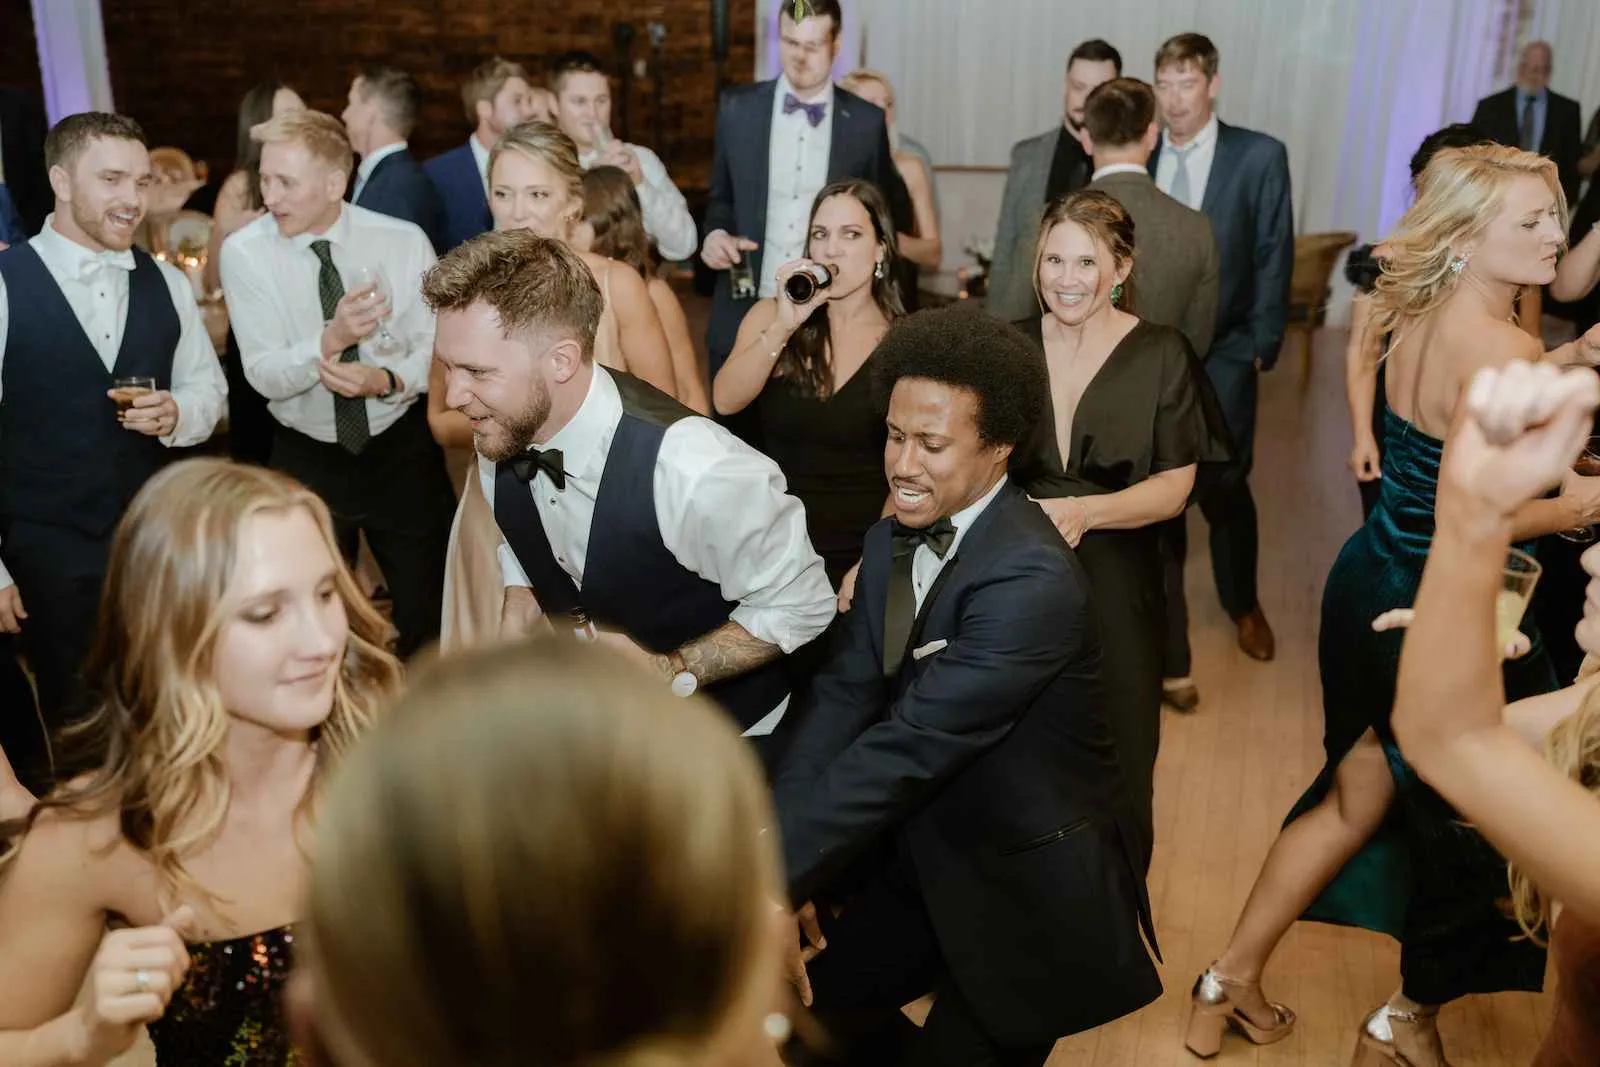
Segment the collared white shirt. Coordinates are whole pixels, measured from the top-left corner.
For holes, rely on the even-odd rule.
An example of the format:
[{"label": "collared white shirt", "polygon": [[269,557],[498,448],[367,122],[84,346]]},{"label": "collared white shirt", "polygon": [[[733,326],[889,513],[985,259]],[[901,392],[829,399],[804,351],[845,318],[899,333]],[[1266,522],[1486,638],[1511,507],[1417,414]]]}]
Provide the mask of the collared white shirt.
[{"label": "collared white shirt", "polygon": [[1113,163],[1095,170],[1090,178],[1091,182],[1106,176],[1123,173],[1130,173],[1143,175],[1149,177],[1147,166],[1131,163]]},{"label": "collared white shirt", "polygon": [[[1217,116],[1214,112],[1208,121],[1187,146],[1186,167],[1189,178],[1190,200],[1184,204],[1196,210],[1201,210],[1215,153],[1219,129]],[[1155,177],[1158,188],[1170,196],[1172,183],[1177,171],[1177,154],[1168,138],[1168,132],[1163,129],[1160,153]]]},{"label": "collared white shirt", "polygon": [[468,142],[475,161],[483,181],[486,197],[490,196],[489,171],[491,153],[490,148],[484,146],[474,131]]},{"label": "collared white shirt", "polygon": [[404,349],[393,356],[377,356],[371,348],[376,332],[360,345],[359,362],[390,369],[403,382],[401,391],[389,398],[367,397],[366,408],[371,434],[378,435],[398,420],[412,402],[427,391],[435,328],[434,316],[420,298],[420,278],[436,261],[430,242],[418,226],[351,204],[343,204],[338,218],[326,233],[283,238],[272,215],[264,215],[227,238],[221,251],[221,277],[247,381],[268,400],[268,409],[282,424],[324,443],[337,442],[333,394],[318,377],[324,316],[319,291],[320,260],[310,245],[321,238],[331,242],[333,263],[345,279],[359,266],[380,267],[391,291],[392,313],[385,325]]},{"label": "collared white shirt", "polygon": [[[638,158],[643,181],[635,186],[641,204],[644,227],[656,244],[663,259],[677,261],[691,259],[698,247],[698,232],[684,197],[671,179],[662,161],[654,152],[643,146],[624,143]],[[596,149],[580,154],[580,163],[585,170],[592,168],[601,153]]]},{"label": "collared white shirt", "polygon": [[[123,340],[129,303],[129,277],[134,265],[132,253],[95,252],[56,231],[52,214],[29,243],[53,278],[108,372],[114,367]],[[157,261],[180,325],[179,341],[174,352],[170,391],[180,413],[172,434],[159,438],[169,448],[200,444],[211,436],[226,406],[227,386],[222,366],[204,324],[190,280],[173,265]],[[0,366],[4,363],[11,315],[3,279],[0,279]],[[0,563],[0,589],[13,584],[10,575]]]},{"label": "collared white shirt", "polygon": [[[664,545],[684,568],[718,585],[724,598],[737,604],[729,616],[757,638],[790,653],[822,633],[836,614],[836,600],[821,559],[809,541],[803,506],[786,491],[785,479],[774,462],[710,420],[699,416],[680,419],[667,428],[657,458],[653,481],[657,518]],[[595,504],[607,458],[624,409],[619,392],[609,373],[596,365],[586,398],[570,422],[541,447],[562,451],[566,487],[558,491],[543,470],[528,485],[556,561],[582,587]],[[511,548],[502,542],[499,553],[503,580],[508,587],[530,585]],[[493,507],[496,464],[479,456],[479,482]]]},{"label": "collared white shirt", "polygon": [[1007,481],[1007,477],[1003,474],[980,499],[949,517],[956,531],[954,539],[943,557],[938,556],[927,544],[919,544],[914,553],[912,563],[912,578],[916,609],[919,614],[925,599],[946,564],[954,558],[968,529],[990,504]]},{"label": "collared white shirt", "polygon": [[356,172],[356,177],[351,199],[354,201],[358,200],[366,184],[379,163],[390,156],[407,149],[407,142],[403,140],[376,149],[361,159]]},{"label": "collared white shirt", "polygon": [[823,120],[812,128],[803,109],[784,114],[785,97],[795,92],[785,76],[780,76],[775,89],[769,146],[769,186],[767,194],[766,230],[762,246],[762,270],[757,294],[764,299],[776,295],[776,273],[780,267],[804,254],[811,204],[827,182],[836,98],[831,81],[809,103],[822,103],[825,108]]}]

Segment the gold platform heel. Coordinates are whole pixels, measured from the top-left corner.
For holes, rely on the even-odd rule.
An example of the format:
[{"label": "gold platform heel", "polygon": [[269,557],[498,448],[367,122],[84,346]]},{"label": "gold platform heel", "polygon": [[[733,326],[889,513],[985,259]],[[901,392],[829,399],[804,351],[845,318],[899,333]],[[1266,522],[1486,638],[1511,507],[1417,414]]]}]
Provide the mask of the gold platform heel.
[{"label": "gold platform heel", "polygon": [[1191,1010],[1184,1042],[1189,1051],[1202,1058],[1210,1058],[1220,1051],[1224,1031],[1231,1028],[1255,1045],[1267,1045],[1284,1039],[1293,1031],[1296,1015],[1284,1005],[1268,1002],[1277,1020],[1275,1026],[1264,1028],[1254,1023],[1238,1008],[1230,990],[1248,989],[1258,984],[1227,979],[1208,968],[1195,982],[1191,997]]},{"label": "gold platform heel", "polygon": [[[1362,1024],[1351,1067],[1450,1067],[1444,1055],[1437,1029],[1437,1009],[1414,1012],[1397,1009],[1385,1004],[1371,1012]],[[1395,1039],[1394,1027],[1396,1023],[1416,1028],[1418,1039],[1432,1047],[1429,1059],[1413,1059],[1400,1050]]]}]

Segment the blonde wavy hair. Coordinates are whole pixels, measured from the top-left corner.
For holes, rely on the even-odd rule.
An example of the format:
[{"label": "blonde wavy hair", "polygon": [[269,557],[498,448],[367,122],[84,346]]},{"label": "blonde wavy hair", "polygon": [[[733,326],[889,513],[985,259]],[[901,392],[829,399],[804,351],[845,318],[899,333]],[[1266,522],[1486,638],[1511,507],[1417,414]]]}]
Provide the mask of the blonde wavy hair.
[{"label": "blonde wavy hair", "polygon": [[491,185],[497,161],[506,153],[514,151],[530,159],[544,163],[552,168],[564,182],[574,206],[569,221],[576,222],[583,212],[583,182],[585,173],[579,159],[579,152],[575,142],[556,126],[535,119],[517,125],[506,131],[491,150],[488,167]]},{"label": "blonde wavy hair", "polygon": [[[56,787],[21,820],[0,830],[14,844],[48,808],[87,818],[118,810],[123,837],[152,861],[160,877],[164,906],[183,898],[218,904],[187,872],[184,861],[206,847],[221,829],[231,795],[224,752],[230,719],[219,693],[213,656],[226,613],[242,525],[258,513],[304,509],[313,517],[333,559],[340,560],[327,508],[314,493],[278,472],[217,459],[194,459],[172,464],[149,480],[134,499],[115,532],[101,602],[97,637],[84,672],[94,692],[94,712],[62,734]],[[400,681],[400,663],[385,650],[390,630],[341,562],[334,579],[348,619],[349,635],[328,718],[317,730],[317,764],[312,792],[369,724]]]},{"label": "blonde wavy hair", "polygon": [[1495,218],[1509,184],[1522,174],[1541,178],[1557,201],[1562,231],[1567,229],[1567,206],[1554,162],[1538,154],[1490,143],[1439,150],[1416,180],[1416,198],[1385,243],[1388,251],[1371,302],[1368,328],[1398,340],[1403,326],[1438,308],[1458,283],[1459,273],[1450,269],[1460,247],[1478,238]]},{"label": "blonde wavy hair", "polygon": [[552,640],[464,652],[420,671],[384,723],[342,767],[319,806],[308,917],[296,946],[307,973],[303,1023],[335,1061],[417,1067],[445,1064],[691,1065],[753,1018],[758,1028],[782,979],[770,901],[782,899],[768,794],[756,757],[722,713],[700,697],[683,701],[612,654]]},{"label": "blonde wavy hair", "polygon": [[[1545,756],[1549,763],[1600,799],[1600,687],[1590,691],[1577,712],[1557,724],[1545,738]],[[1544,894],[1516,864],[1510,864],[1508,872],[1514,916],[1526,935],[1542,945],[1550,928],[1553,900]]]}]

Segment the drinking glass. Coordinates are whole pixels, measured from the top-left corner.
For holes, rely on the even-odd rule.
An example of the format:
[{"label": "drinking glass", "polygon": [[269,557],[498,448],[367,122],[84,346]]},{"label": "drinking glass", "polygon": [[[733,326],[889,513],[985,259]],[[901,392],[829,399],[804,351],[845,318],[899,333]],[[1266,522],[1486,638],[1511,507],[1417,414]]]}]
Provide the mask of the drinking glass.
[{"label": "drinking glass", "polygon": [[[1584,476],[1600,476],[1600,436],[1590,436],[1584,450],[1574,462],[1572,468],[1575,473]],[[1581,544],[1594,543],[1600,535],[1595,526],[1588,525],[1569,530],[1560,531],[1559,536],[1571,542]]]},{"label": "drinking glass", "polygon": [[156,381],[153,376],[117,377],[112,382],[111,396],[116,406],[119,419],[131,408],[136,398],[154,392],[156,388]]},{"label": "drinking glass", "polygon": [[1516,635],[1542,571],[1541,565],[1530,555],[1517,549],[1510,549],[1503,572],[1502,587],[1496,594],[1495,609],[1497,639],[1501,648],[1508,646]]},{"label": "drinking glass", "polygon": [[[362,266],[354,269],[347,280],[347,290],[353,292],[369,291],[379,298],[390,303],[392,315],[392,291],[381,269],[370,266]],[[386,321],[380,320],[373,349],[380,355],[392,355],[402,348],[401,342],[389,331]]]}]

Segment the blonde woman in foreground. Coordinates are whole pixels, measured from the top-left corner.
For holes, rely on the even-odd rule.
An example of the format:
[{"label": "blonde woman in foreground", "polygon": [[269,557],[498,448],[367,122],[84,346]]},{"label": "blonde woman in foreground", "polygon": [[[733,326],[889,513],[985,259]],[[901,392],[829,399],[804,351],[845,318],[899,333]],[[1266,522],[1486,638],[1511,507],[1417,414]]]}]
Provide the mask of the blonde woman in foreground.
[{"label": "blonde woman in foreground", "polygon": [[313,801],[323,776],[345,753],[398,683],[399,665],[384,649],[388,626],[362,597],[337,552],[326,507],[314,493],[267,469],[201,458],[172,465],[146,483],[121,522],[111,551],[98,640],[87,669],[98,709],[68,736],[59,786],[3,831],[10,847],[0,863],[0,1062],[10,1067],[105,1064],[128,1049],[147,1023],[159,1063],[284,1067],[295,1060],[277,1008],[303,898]]},{"label": "blonde woman in foreground", "polygon": [[[1439,525],[1417,597],[1415,613],[1400,662],[1394,730],[1410,765],[1513,863],[1512,888],[1518,921],[1531,937],[1551,936],[1557,981],[1551,1025],[1534,1067],[1588,1067],[1600,1061],[1600,769],[1600,674],[1591,673],[1568,689],[1506,706],[1496,652],[1495,605],[1518,512],[1527,502],[1565,477],[1588,436],[1600,389],[1592,372],[1515,365],[1479,373],[1466,400],[1469,417],[1461,419],[1445,451],[1438,496]],[[1589,549],[1582,562],[1592,578],[1577,641],[1591,657],[1600,650],[1600,549]]]},{"label": "blonde woman in foreground", "polygon": [[697,696],[685,701],[608,651],[549,638],[528,646],[468,651],[426,671],[335,779],[319,812],[309,911],[288,1009],[304,1048],[338,1067],[438,1067],[449,1064],[602,1067],[777,1067],[783,1019],[769,1015],[784,991],[783,953],[796,928],[780,900],[772,815],[758,762],[721,713]]}]

